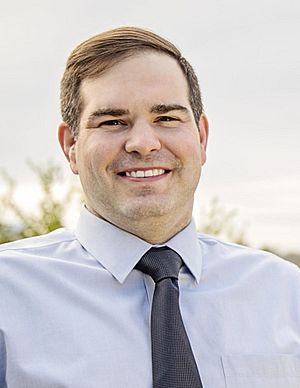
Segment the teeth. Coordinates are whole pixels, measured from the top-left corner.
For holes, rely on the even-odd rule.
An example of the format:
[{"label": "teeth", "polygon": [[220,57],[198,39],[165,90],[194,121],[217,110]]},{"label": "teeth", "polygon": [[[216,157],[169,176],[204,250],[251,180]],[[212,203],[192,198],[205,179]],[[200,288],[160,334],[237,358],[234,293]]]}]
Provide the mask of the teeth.
[{"label": "teeth", "polygon": [[152,170],[145,170],[129,171],[131,172],[126,171],[126,176],[129,177],[140,178],[149,177],[161,175],[165,173],[165,170],[163,169],[154,169]]},{"label": "teeth", "polygon": [[144,176],[146,177],[150,177],[154,175],[153,172],[154,171],[148,170],[144,172]]}]

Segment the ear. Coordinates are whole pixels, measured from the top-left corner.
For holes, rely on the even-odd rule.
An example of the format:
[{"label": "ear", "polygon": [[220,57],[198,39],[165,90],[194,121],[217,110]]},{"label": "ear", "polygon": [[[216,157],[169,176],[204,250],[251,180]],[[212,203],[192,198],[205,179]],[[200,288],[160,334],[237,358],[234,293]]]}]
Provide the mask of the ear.
[{"label": "ear", "polygon": [[61,147],[65,156],[69,162],[70,166],[71,169],[74,174],[78,174],[77,162],[76,157],[76,148],[77,144],[75,139],[70,128],[66,123],[62,122],[59,126],[58,131],[58,139]]},{"label": "ear", "polygon": [[203,165],[206,161],[206,151],[208,139],[209,131],[209,125],[207,117],[204,113],[202,113],[199,120],[199,132],[200,136],[201,156],[201,165]]}]

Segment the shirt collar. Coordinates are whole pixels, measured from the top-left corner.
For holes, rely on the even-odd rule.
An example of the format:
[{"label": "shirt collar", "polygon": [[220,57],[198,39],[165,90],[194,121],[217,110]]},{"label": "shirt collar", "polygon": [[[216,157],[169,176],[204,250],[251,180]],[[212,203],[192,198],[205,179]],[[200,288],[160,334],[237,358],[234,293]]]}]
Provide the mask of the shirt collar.
[{"label": "shirt collar", "polygon": [[[143,255],[147,251],[153,246],[145,241],[132,234],[127,232],[104,220],[92,214],[84,206],[81,211],[77,226],[75,232],[76,237],[82,246],[106,269],[120,282],[123,283],[128,275],[132,270]],[[202,257],[201,248],[197,238],[197,233],[193,219],[190,224],[164,244],[179,253],[188,269],[195,278],[198,284],[200,280],[202,262]]]}]

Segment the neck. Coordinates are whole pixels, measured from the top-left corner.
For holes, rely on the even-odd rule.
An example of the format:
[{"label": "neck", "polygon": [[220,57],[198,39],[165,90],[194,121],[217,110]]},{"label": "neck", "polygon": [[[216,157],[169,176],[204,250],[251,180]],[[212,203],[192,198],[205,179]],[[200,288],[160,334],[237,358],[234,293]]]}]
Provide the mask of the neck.
[{"label": "neck", "polygon": [[122,219],[106,217],[98,213],[88,206],[87,207],[90,212],[98,217],[103,219],[119,228],[128,232],[151,244],[163,244],[183,229],[190,223],[192,216],[192,211],[190,211],[182,217],[177,216],[171,212],[167,215],[156,217],[142,217],[138,219]]},{"label": "neck", "polygon": [[124,230],[130,233],[135,235],[145,241],[153,245],[158,244],[163,244],[174,236],[187,226],[191,220],[191,216],[181,220],[175,220],[173,216],[170,220],[161,220],[157,219],[151,220],[148,219],[139,221],[138,223],[133,223],[131,220],[130,228],[128,228],[128,225],[115,225]]}]

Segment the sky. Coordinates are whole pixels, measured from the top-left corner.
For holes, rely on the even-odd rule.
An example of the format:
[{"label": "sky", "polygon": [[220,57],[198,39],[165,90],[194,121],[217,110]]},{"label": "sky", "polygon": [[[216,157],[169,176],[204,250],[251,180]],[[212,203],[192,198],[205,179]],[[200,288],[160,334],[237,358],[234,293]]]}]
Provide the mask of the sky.
[{"label": "sky", "polygon": [[227,209],[235,209],[249,244],[255,247],[268,245],[284,251],[300,251],[300,145],[300,52],[299,48],[300,26],[300,2],[296,0],[251,0],[209,0],[163,1],[114,0],[107,2],[96,0],[82,0],[6,1],[0,0],[0,48],[1,52],[0,71],[0,169],[5,169],[19,184],[19,201],[28,208],[33,207],[38,199],[35,176],[26,163],[27,158],[41,166],[51,160],[60,166],[67,182],[74,182],[58,145],[57,128],[60,121],[59,98],[59,84],[67,57],[73,48],[82,41],[102,31],[123,25],[133,25],[147,28],[169,39],[179,47],[183,54],[192,64],[199,78],[206,113],[210,122],[210,134],[207,159],[195,200],[195,217],[201,218],[201,209],[206,209],[214,196]]}]

